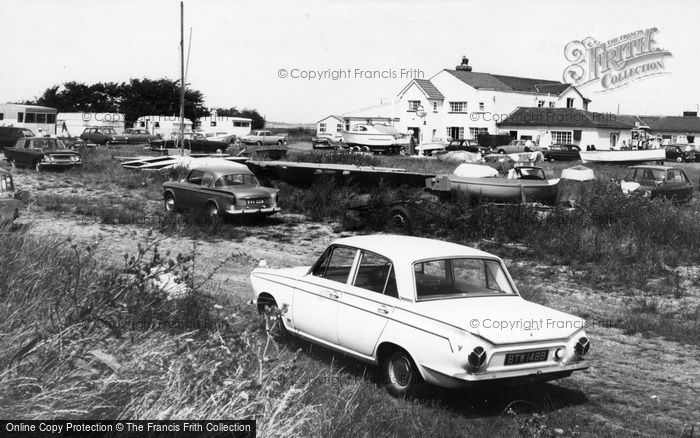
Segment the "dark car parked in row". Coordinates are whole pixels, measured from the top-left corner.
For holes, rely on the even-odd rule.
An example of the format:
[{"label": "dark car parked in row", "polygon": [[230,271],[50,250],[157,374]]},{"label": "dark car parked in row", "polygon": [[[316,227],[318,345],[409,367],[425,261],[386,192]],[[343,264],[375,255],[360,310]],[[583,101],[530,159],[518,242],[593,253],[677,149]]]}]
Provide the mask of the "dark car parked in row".
[{"label": "dark car parked in row", "polygon": [[646,197],[655,198],[660,197],[679,202],[689,202],[693,195],[693,186],[684,171],[678,167],[643,165],[629,166],[627,172],[621,183],[621,187],[623,192],[640,194]]},{"label": "dark car parked in row", "polygon": [[22,204],[22,202],[18,199],[18,194],[15,190],[11,173],[7,170],[1,167],[0,168],[0,227],[2,227],[12,223],[19,215],[19,210]]},{"label": "dark car parked in row", "polygon": [[128,128],[124,130],[124,135],[127,139],[127,143],[149,143],[150,141],[160,139],[160,135],[156,135],[149,133],[148,129],[140,128]]},{"label": "dark car parked in row", "polygon": [[67,149],[61,141],[55,138],[43,137],[32,137],[17,140],[15,146],[4,150],[5,158],[11,163],[12,167],[33,167],[38,171],[46,169],[59,169],[82,165],[80,153],[70,149]]},{"label": "dark car parked in row", "polygon": [[[209,154],[216,153],[223,153],[229,147],[229,143],[218,141],[210,140],[204,135],[200,133],[184,133],[184,148],[189,150],[193,153],[205,153]],[[157,151],[163,153],[167,153],[169,149],[178,149],[183,145],[179,140],[179,135],[175,135],[172,139],[159,139],[150,141],[150,150]]]},{"label": "dark car parked in row", "polygon": [[110,127],[88,127],[84,131],[79,137],[83,140],[97,144],[103,145],[112,144],[123,144],[129,142],[126,136],[118,134],[114,128]]},{"label": "dark car parked in row", "polygon": [[573,161],[580,160],[580,147],[576,145],[572,144],[567,144],[555,143],[548,149],[543,151],[543,156],[546,161]]},{"label": "dark car parked in row", "polygon": [[207,160],[206,164],[193,165],[186,179],[179,181],[171,181],[163,183],[164,209],[169,212],[181,209],[206,211],[207,216],[213,219],[230,216],[266,216],[274,214],[280,210],[277,206],[277,189],[262,187],[253,173],[244,165],[223,160],[213,163]]},{"label": "dark car parked in row", "polygon": [[30,130],[26,128],[0,126],[0,150],[5,148],[14,147],[18,139],[23,138],[30,137],[34,137],[34,133]]},{"label": "dark car parked in row", "polygon": [[450,141],[448,145],[444,148],[444,152],[442,151],[436,153],[444,153],[456,151],[464,151],[472,153],[482,153],[480,154],[485,155],[496,152],[494,150],[488,147],[479,145],[477,141],[473,140],[463,139],[455,139]]},{"label": "dark car parked in row", "polygon": [[695,152],[691,149],[687,149],[683,146],[677,145],[669,145],[665,147],[666,161],[675,161],[679,163],[684,162],[694,162],[696,158]]}]

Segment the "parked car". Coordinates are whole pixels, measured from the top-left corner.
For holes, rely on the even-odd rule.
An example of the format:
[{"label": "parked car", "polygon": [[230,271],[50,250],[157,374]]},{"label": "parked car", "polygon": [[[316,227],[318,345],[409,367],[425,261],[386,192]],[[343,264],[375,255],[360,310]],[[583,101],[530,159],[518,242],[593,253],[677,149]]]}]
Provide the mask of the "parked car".
[{"label": "parked car", "polygon": [[620,183],[623,193],[634,193],[642,195],[646,197],[655,198],[660,197],[670,199],[679,202],[689,202],[693,195],[693,186],[684,171],[677,167],[644,165],[628,166],[626,175]]},{"label": "parked car", "polygon": [[126,138],[127,143],[148,143],[152,140],[156,140],[161,138],[160,135],[151,134],[147,129],[143,128],[128,128],[124,130],[124,135]]},{"label": "parked car", "polygon": [[676,145],[667,145],[665,147],[666,161],[675,161],[679,163],[684,162],[694,162],[696,156],[695,151],[689,148],[686,149],[684,146]]},{"label": "parked car", "polygon": [[33,132],[27,128],[13,127],[0,126],[0,150],[10,147],[14,147],[18,139],[22,138],[31,137],[35,136]]},{"label": "parked car", "polygon": [[102,145],[115,144],[124,144],[128,142],[128,138],[124,135],[119,135],[113,127],[87,127],[79,137],[83,140]]},{"label": "parked car", "polygon": [[503,145],[497,147],[496,151],[501,154],[512,153],[517,153],[539,151],[539,147],[533,142],[529,140],[513,140],[507,145]]},{"label": "parked car", "polygon": [[577,317],[527,301],[520,296],[502,260],[496,256],[476,249],[447,242],[415,237],[384,235],[347,237],[333,242],[312,266],[272,269],[263,263],[250,274],[255,301],[266,322],[275,321],[287,332],[370,363],[380,365],[390,392],[400,397],[416,391],[422,381],[448,388],[465,387],[476,382],[527,379],[549,380],[561,378],[588,367],[584,357],[591,345],[584,331],[585,321]]},{"label": "parked car", "polygon": [[565,144],[557,143],[551,145],[548,149],[543,151],[543,156],[546,161],[571,161],[580,160],[580,155],[579,153],[581,150],[579,146],[572,144]]},{"label": "parked car", "polygon": [[[189,150],[193,153],[222,153],[228,149],[229,143],[226,142],[210,140],[201,133],[197,132],[191,132],[187,133],[184,133],[184,148]],[[163,139],[152,140],[150,143],[150,149],[156,151],[167,152],[167,149],[178,149],[182,146],[178,139],[180,135],[176,135],[167,140]]]},{"label": "parked car", "polygon": [[257,131],[253,131],[249,134],[241,138],[241,142],[245,144],[266,145],[274,145],[272,144],[281,145],[286,144],[287,141],[286,136],[280,135],[273,135],[270,131],[264,130],[259,130]]},{"label": "parked car", "polygon": [[462,151],[466,151],[472,153],[480,153],[483,155],[491,154],[495,151],[491,148],[486,146],[481,146],[476,140],[460,139],[456,140],[451,140],[445,148],[445,152]]},{"label": "parked car", "polygon": [[220,159],[204,158],[202,164],[193,163],[186,178],[179,181],[171,181],[163,183],[163,194],[165,210],[171,212],[181,209],[199,210],[204,212],[212,219],[234,216],[245,216],[249,215],[268,216],[278,212],[277,199],[278,189],[262,187],[255,176],[245,165]]},{"label": "parked car", "polygon": [[332,134],[322,133],[317,136],[312,138],[312,149],[335,149],[339,148],[343,141],[343,138],[341,134],[336,135]]},{"label": "parked car", "polygon": [[29,137],[17,140],[15,146],[4,150],[5,157],[13,167],[33,167],[38,171],[46,169],[62,169],[82,165],[81,156],[79,152],[67,148],[59,139],[46,137]]},{"label": "parked car", "polygon": [[6,226],[14,221],[19,215],[19,211],[23,203],[18,199],[17,193],[15,190],[11,173],[7,170],[1,167],[0,168],[0,227]]}]

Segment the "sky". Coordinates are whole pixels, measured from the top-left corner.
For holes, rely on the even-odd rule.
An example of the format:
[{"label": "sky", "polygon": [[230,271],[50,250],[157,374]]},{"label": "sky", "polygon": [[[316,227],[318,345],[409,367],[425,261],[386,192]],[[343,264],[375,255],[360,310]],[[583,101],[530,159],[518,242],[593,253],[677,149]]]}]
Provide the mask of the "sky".
[{"label": "sky", "polygon": [[[390,0],[368,1],[313,0],[289,1],[185,0],[185,48],[191,32],[187,82],[204,94],[206,107],[255,108],[270,121],[311,124],[331,114],[343,114],[393,99],[413,77],[427,79],[445,68],[453,69],[465,55],[475,71],[561,81],[564,69],[570,64],[563,54],[568,42],[589,37],[604,41],[641,29],[656,27],[656,44],[673,55],[665,59],[665,74],[633,82],[629,86],[604,93],[582,89],[583,94],[592,100],[589,110],[605,112],[680,115],[685,110],[697,110],[700,100],[698,55],[700,2],[666,1],[510,1]],[[131,78],[179,78],[179,0],[119,1],[74,0],[0,0],[0,60],[0,103],[39,97],[47,87],[70,81],[89,83],[127,81]],[[326,77],[309,78],[313,71]]]}]

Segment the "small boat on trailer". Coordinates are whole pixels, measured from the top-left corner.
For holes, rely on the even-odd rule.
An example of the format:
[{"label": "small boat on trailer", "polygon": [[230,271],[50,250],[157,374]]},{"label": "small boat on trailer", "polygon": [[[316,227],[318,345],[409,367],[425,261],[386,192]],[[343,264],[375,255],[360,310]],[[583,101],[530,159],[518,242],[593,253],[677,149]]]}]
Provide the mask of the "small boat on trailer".
[{"label": "small boat on trailer", "polygon": [[663,162],[665,159],[665,149],[660,148],[658,149],[643,149],[621,150],[603,150],[581,151],[579,152],[582,163],[624,163],[655,162]]},{"label": "small boat on trailer", "polygon": [[183,156],[177,155],[155,156],[125,157],[116,157],[114,158],[122,162],[122,167],[129,169],[152,170],[161,170],[179,167],[189,167],[193,160],[205,158],[217,158],[233,162],[244,163],[249,160],[249,157],[233,156],[218,154],[192,154]]},{"label": "small boat on trailer", "polygon": [[360,124],[352,127],[351,131],[343,131],[342,133],[344,144],[350,147],[357,147],[363,149],[367,149],[372,152],[379,153],[398,154],[403,149],[408,147],[410,142],[410,136],[400,132],[393,127],[381,124]]},{"label": "small boat on trailer", "polygon": [[506,177],[499,176],[496,170],[487,166],[472,164],[461,164],[453,174],[436,176],[425,180],[427,190],[446,193],[457,192],[466,192],[471,199],[507,203],[520,203],[530,202],[555,203],[557,198],[559,179],[547,179],[544,169],[534,166],[518,166],[511,169]]},{"label": "small boat on trailer", "polygon": [[344,164],[329,164],[283,161],[247,161],[246,165],[259,177],[265,177],[283,181],[296,186],[309,186],[320,177],[329,176],[343,180],[348,180],[353,184],[369,187],[379,185],[381,181],[386,184],[396,186],[405,185],[419,187],[423,187],[427,178],[435,177],[435,174],[429,174],[409,172],[401,168],[396,168],[350,165]]}]

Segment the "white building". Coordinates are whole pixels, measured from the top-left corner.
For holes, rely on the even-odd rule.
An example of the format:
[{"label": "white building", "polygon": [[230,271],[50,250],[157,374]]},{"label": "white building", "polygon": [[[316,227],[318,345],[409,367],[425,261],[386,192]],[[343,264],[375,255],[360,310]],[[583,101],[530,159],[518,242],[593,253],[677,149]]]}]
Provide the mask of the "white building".
[{"label": "white building", "polygon": [[467,59],[463,58],[462,63],[453,70],[445,69],[428,79],[414,79],[407,84],[398,95],[398,109],[395,115],[400,119],[395,128],[403,132],[411,130],[418,141],[437,141],[447,139],[475,139],[477,134],[484,133],[496,134],[498,130],[497,124],[518,107],[563,108],[572,108],[587,110],[589,101],[574,86],[557,81],[506,76],[472,71]]},{"label": "white building", "polygon": [[13,104],[0,104],[0,126],[12,126],[30,129],[36,135],[56,135],[56,118],[57,110],[53,108],[33,105]]},{"label": "white building", "polygon": [[80,136],[87,127],[113,127],[119,133],[123,133],[125,126],[125,115],[120,113],[102,113],[80,112],[63,112],[56,115],[56,132],[57,136],[74,137]]},{"label": "white building", "polygon": [[226,135],[235,135],[236,137],[240,137],[249,134],[251,130],[252,119],[240,117],[218,116],[215,112],[212,115],[198,118],[195,126],[197,130],[207,133],[216,134],[217,136]]},{"label": "white building", "polygon": [[337,137],[341,135],[342,131],[345,130],[345,125],[346,123],[342,116],[331,115],[317,122],[316,127],[316,135],[328,135],[333,137]]},{"label": "white building", "polygon": [[[179,133],[180,129],[180,117],[178,116],[148,115],[150,116],[143,116],[138,118],[134,125],[135,128],[146,128],[151,134],[156,135],[160,134],[162,138],[170,138]],[[184,119],[184,132],[193,132],[193,123],[188,119]]]},{"label": "white building", "polygon": [[349,131],[355,126],[361,124],[382,124],[390,126],[395,126],[399,120],[395,114],[398,101],[387,102],[348,112],[341,115],[330,115],[321,120],[316,123],[316,131],[317,135],[321,134],[339,136],[343,130]]}]

